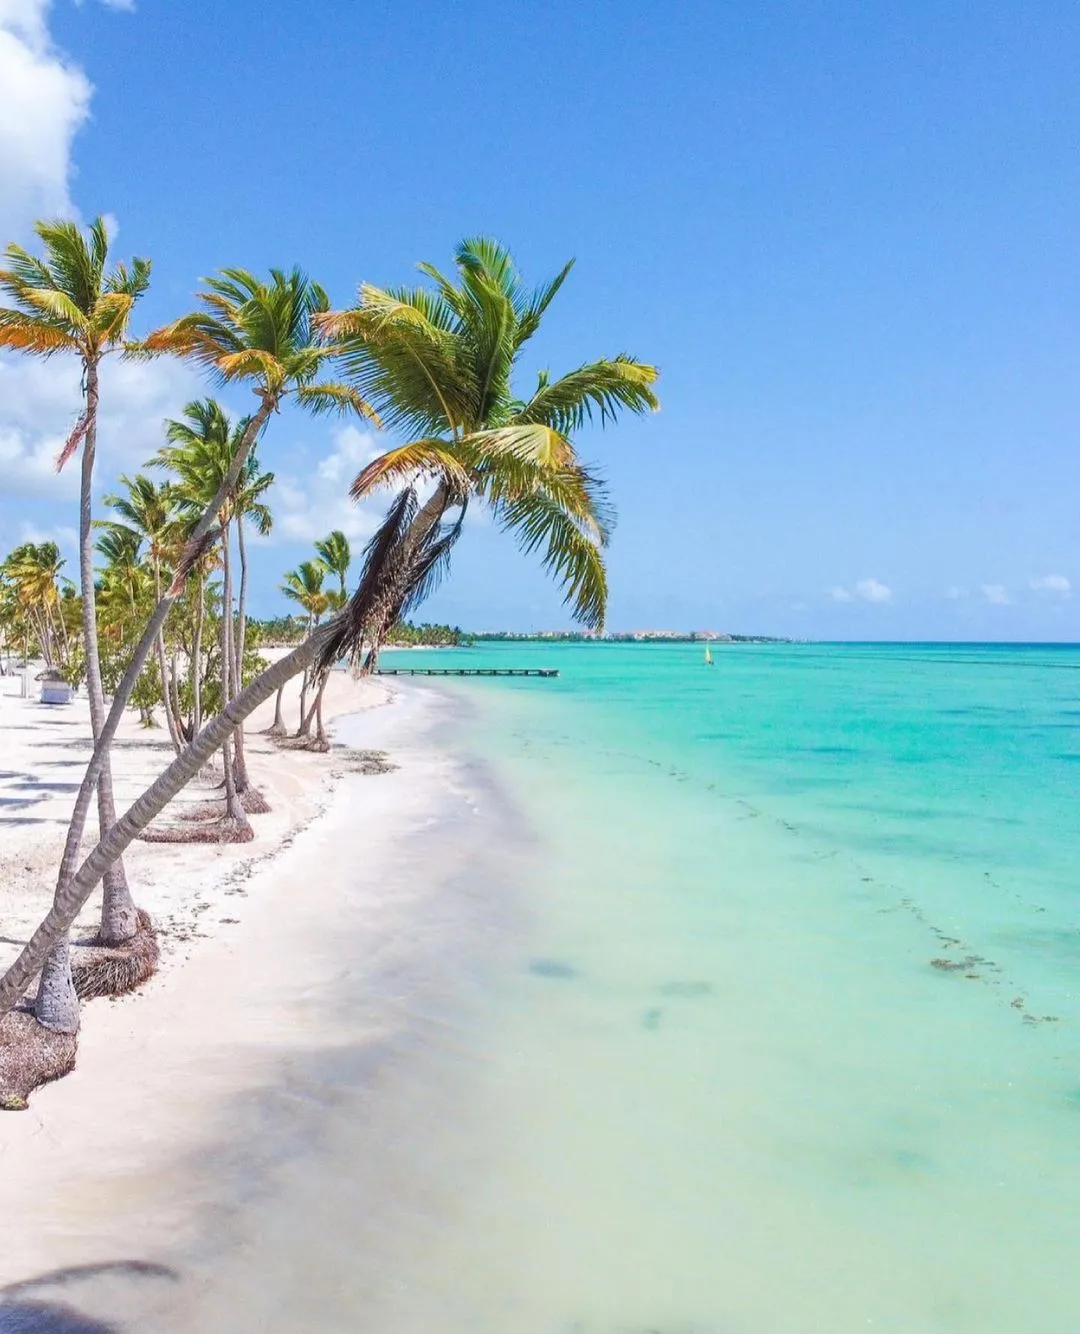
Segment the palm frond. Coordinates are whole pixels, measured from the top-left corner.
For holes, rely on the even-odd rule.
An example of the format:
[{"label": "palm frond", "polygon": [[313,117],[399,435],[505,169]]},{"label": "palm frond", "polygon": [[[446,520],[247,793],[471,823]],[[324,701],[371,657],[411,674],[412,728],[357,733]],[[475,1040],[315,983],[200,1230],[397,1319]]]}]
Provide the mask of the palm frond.
[{"label": "palm frond", "polygon": [[565,434],[578,430],[596,414],[602,423],[615,420],[621,408],[638,414],[659,409],[658,400],[652,388],[659,376],[656,368],[636,361],[626,355],[612,359],[589,363],[551,382],[543,376],[534,395],[514,416],[514,421],[521,423],[544,423]]},{"label": "palm frond", "polygon": [[542,565],[565,587],[564,601],[571,606],[575,619],[591,628],[601,628],[605,619],[608,592],[606,571],[603,556],[599,546],[562,507],[555,498],[542,492],[537,492],[498,507],[496,513],[501,526],[513,534],[526,555],[542,549]]},{"label": "palm frond", "polygon": [[353,481],[349,493],[354,500],[359,500],[379,486],[412,481],[418,476],[440,476],[446,478],[456,492],[468,490],[469,480],[467,472],[447,442],[437,439],[425,439],[412,442],[388,451],[375,459],[364,468]]},{"label": "palm frond", "polygon": [[357,389],[344,383],[323,382],[316,384],[298,386],[295,395],[296,401],[315,415],[334,413],[342,415],[356,414],[367,418],[376,428],[380,428],[382,424],[378,414]]}]

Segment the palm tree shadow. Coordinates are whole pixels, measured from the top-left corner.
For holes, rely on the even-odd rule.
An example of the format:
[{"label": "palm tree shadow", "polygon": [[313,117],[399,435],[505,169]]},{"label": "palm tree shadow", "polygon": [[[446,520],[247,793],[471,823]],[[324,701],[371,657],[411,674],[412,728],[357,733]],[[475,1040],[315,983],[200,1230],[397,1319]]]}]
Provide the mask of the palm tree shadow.
[{"label": "palm tree shadow", "polygon": [[62,1268],[0,1289],[0,1334],[120,1334],[121,1327],[111,1322],[84,1314],[65,1302],[52,1300],[37,1295],[44,1289],[63,1288],[101,1278],[178,1280],[179,1274],[170,1267],[145,1261],[119,1261]]},{"label": "palm tree shadow", "polygon": [[9,1302],[0,1298],[0,1334],[120,1334],[120,1326],[82,1315],[71,1307],[43,1301],[23,1301]]}]

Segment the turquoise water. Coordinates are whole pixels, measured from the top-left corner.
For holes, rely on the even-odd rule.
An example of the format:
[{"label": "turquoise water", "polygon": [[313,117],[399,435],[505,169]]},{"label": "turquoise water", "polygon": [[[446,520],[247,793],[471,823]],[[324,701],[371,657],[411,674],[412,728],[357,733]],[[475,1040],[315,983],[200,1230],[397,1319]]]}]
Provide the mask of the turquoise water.
[{"label": "turquoise water", "polygon": [[[392,750],[395,775],[358,779],[293,849],[334,891],[335,919],[308,923],[299,951],[297,1014],[271,1081],[231,1097],[220,1142],[110,1206],[132,1233],[115,1258],[166,1263],[175,1283],[137,1279],[84,1300],[94,1331],[447,1334],[1064,1334],[1080,1331],[1080,1267],[1074,1262],[1080,1199],[1080,828],[1073,811],[1080,752],[1080,649],[971,646],[717,646],[709,668],[699,646],[512,646],[385,656],[387,667],[556,666],[559,679],[453,679],[336,726],[338,741]],[[146,1249],[139,1213],[156,1190],[197,1240]],[[373,820],[393,834],[366,840]]]},{"label": "turquoise water", "polygon": [[717,646],[709,669],[698,646],[510,646],[386,656],[384,666],[558,666],[558,681],[483,680],[452,685],[471,702],[466,736],[514,792],[540,837],[522,872],[528,912],[519,953],[493,988],[472,1091],[470,1149],[452,1217],[386,1303],[382,1328],[606,1334],[807,1331],[1080,1331],[1080,1276],[1072,1258],[1080,1193],[1080,826],[1074,810],[1080,759],[1080,651],[1072,648],[969,646]]}]

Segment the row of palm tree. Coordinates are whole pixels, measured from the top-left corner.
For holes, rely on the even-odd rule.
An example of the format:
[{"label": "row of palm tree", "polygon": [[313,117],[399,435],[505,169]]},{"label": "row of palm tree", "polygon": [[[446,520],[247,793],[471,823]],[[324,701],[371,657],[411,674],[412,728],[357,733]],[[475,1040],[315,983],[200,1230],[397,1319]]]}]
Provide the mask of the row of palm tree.
[{"label": "row of palm tree", "polygon": [[25,542],[14,549],[0,564],[0,642],[9,652],[18,651],[25,660],[32,655],[42,657],[47,667],[65,674],[73,668],[79,645],[75,586],[60,573],[65,563],[56,543],[47,541],[41,543]]},{"label": "row of palm tree", "polygon": [[[484,238],[464,242],[456,251],[454,279],[421,264],[429,284],[413,288],[360,287],[354,307],[334,312],[325,291],[299,271],[271,270],[267,280],[235,268],[203,281],[197,310],[135,341],[127,337],[131,310],[148,283],[149,263],[140,260],[108,269],[104,225],[40,224],[43,259],[11,246],[0,286],[13,303],[0,311],[0,345],[44,356],[74,352],[83,370],[84,407],[60,458],[62,462],[81,447],[80,564],[84,633],[95,748],[76,802],[51,910],[0,984],[0,1018],[42,971],[35,1013],[43,1025],[72,1032],[78,1021],[66,942],[71,920],[103,879],[102,942],[127,941],[140,928],[121,863],[124,851],[216,752],[222,752],[227,784],[235,753],[243,770],[242,724],[250,712],[296,674],[305,673],[301,728],[314,712],[320,739],[325,739],[319,707],[328,672],[344,655],[371,671],[390,628],[421,602],[444,572],[468,505],[483,503],[525,552],[535,552],[563,587],[574,617],[590,627],[602,624],[608,595],[603,549],[610,536],[611,514],[602,480],[579,457],[572,438],[587,422],[656,409],[654,368],[624,355],[586,364],[557,379],[542,372],[531,392],[521,397],[512,372],[571,268],[537,290],[526,289],[506,249]],[[190,486],[184,526],[174,546],[152,511],[139,517],[154,574],[153,603],[105,713],[94,592],[91,502],[101,359],[121,352],[128,357],[177,356],[201,365],[218,383],[249,386],[258,406],[233,429],[188,408],[184,429],[173,428],[159,459]],[[349,490],[357,501],[384,486],[398,490],[385,519],[365,551],[361,578],[349,595],[347,542],[337,533],[285,583],[309,617],[305,641],[245,684],[242,679],[247,558],[243,529],[269,484],[253,461],[255,444],[286,399],[310,411],[358,414],[404,439],[362,470]],[[166,697],[162,631],[191,581],[208,577],[204,562],[216,546],[221,555],[220,709],[188,730],[173,720],[179,754],[119,820],[112,806],[109,744],[149,656],[156,653]],[[100,842],[79,866],[79,846],[94,790],[99,798]],[[235,531],[240,565],[239,624],[233,622],[231,536]],[[226,819],[239,820],[243,808],[230,802]],[[431,492],[421,504],[415,486],[422,480]],[[331,571],[340,586],[322,591]],[[131,478],[128,498],[145,488]]]}]

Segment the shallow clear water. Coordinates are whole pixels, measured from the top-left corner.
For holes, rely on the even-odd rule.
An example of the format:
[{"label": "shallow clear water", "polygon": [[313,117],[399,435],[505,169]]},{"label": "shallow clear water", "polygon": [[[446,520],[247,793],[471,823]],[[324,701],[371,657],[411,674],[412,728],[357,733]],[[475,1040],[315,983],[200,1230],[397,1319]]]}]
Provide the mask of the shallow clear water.
[{"label": "shallow clear water", "polygon": [[559,681],[486,681],[454,686],[476,704],[468,738],[509,784],[545,841],[529,891],[528,956],[496,992],[472,1107],[475,1159],[452,1215],[388,1309],[386,1329],[565,1331],[1004,1331],[1080,1330],[1080,1278],[1072,1259],[1080,1190],[1080,826],[1073,812],[1080,758],[1080,650],[936,646],[719,646],[709,669],[698,646],[511,646],[389,659],[385,665],[557,665]]},{"label": "shallow clear water", "polygon": [[1080,1273],[1074,1259],[1080,1191],[1080,827],[1073,811],[1080,756],[1080,649],[889,646],[716,646],[711,669],[697,646],[511,646],[447,653],[386,655],[385,666],[559,666],[558,680],[456,680],[441,740],[481,764],[455,768],[439,823],[410,833],[399,875],[421,892],[422,920],[394,931],[392,987],[370,939],[358,947],[343,911],[338,946],[354,959],[335,986],[334,1009],[370,1024],[384,992],[395,1002],[375,1069],[362,1043],[291,1063],[287,1087],[253,1099],[216,1162],[246,1184],[231,1209],[208,1222],[200,1254],[169,1257],[185,1282],[127,1328],[453,1334],[1059,1334],[1080,1329]]}]

